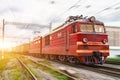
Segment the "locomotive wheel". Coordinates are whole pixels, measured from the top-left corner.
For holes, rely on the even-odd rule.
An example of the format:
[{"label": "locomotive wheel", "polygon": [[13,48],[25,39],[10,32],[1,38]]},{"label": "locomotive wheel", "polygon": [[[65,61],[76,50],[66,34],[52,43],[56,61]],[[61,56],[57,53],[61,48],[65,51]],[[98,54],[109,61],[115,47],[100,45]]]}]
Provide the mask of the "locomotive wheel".
[{"label": "locomotive wheel", "polygon": [[55,60],[55,56],[53,55],[48,56],[50,57],[50,60]]},{"label": "locomotive wheel", "polygon": [[49,59],[49,55],[47,53],[45,56],[44,54],[45,59]]},{"label": "locomotive wheel", "polygon": [[63,62],[67,61],[66,60],[66,57],[62,55],[58,56],[59,60]]},{"label": "locomotive wheel", "polygon": [[71,64],[79,63],[79,61],[76,57],[72,56],[68,56],[67,59]]}]

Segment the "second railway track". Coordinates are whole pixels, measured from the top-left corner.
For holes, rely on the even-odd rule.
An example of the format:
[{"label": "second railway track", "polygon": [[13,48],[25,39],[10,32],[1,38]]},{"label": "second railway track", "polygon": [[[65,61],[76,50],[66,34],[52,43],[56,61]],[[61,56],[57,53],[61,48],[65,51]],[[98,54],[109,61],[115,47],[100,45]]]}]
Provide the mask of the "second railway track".
[{"label": "second railway track", "polygon": [[95,65],[86,65],[82,64],[78,65],[79,64],[72,64],[58,61],[56,62],[60,62],[60,63],[68,65],[73,67],[80,68],[87,70],[94,71],[95,72],[104,74],[112,76],[118,78],[120,78],[120,69],[108,67]]},{"label": "second railway track", "polygon": [[17,59],[21,65],[29,74],[30,79],[33,80],[37,80],[37,78],[35,76],[30,70],[22,61],[22,59],[21,61],[18,57]]}]

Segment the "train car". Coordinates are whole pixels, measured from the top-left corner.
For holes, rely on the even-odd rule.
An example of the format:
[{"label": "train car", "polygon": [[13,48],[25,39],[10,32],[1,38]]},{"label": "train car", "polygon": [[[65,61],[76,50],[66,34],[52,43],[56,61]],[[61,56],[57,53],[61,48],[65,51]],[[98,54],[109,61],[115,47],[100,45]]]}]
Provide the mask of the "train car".
[{"label": "train car", "polygon": [[31,40],[29,47],[30,45],[29,49],[29,53],[34,56],[41,56],[42,50],[42,37],[40,36],[36,38],[32,41]]},{"label": "train car", "polygon": [[108,34],[107,36],[106,31],[103,22],[97,21],[94,16],[93,16],[89,18],[82,18],[82,16],[70,16],[68,20],[63,24],[57,28],[53,30],[50,34],[46,35],[42,38],[41,39],[41,43],[37,43],[42,46],[37,47],[42,49],[41,50],[40,54],[44,56],[46,58],[48,58],[52,60],[57,59],[61,61],[69,61],[71,63],[78,63],[78,62],[86,64],[103,64],[108,56],[109,56],[109,51],[108,38]]},{"label": "train car", "polygon": [[23,43],[25,44],[18,45],[14,47],[13,47],[11,52],[19,54],[28,54],[29,52],[28,53],[29,49],[29,43]]}]

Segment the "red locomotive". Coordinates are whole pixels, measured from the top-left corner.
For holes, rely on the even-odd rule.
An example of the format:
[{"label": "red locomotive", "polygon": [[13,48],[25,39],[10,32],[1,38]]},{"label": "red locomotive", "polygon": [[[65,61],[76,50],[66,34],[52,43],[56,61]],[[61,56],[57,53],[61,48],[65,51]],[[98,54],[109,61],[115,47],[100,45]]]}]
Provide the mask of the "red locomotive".
[{"label": "red locomotive", "polygon": [[82,16],[70,16],[68,20],[63,24],[57,28],[52,31],[52,32],[47,35],[46,35],[43,37],[39,37],[30,43],[30,51],[28,52],[38,55],[44,56],[44,57],[52,60],[57,59],[61,61],[68,61],[71,63],[76,63],[78,62],[86,64],[102,64],[104,63],[106,59],[109,54],[108,36],[106,33],[106,31],[103,23],[99,21],[96,20],[94,16],[93,16],[89,18],[82,18]]}]

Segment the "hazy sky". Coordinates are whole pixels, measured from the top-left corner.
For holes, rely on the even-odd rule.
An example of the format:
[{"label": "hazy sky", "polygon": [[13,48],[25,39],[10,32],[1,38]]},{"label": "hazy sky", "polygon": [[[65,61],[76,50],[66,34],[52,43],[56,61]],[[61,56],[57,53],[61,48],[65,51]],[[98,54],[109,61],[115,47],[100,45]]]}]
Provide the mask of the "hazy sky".
[{"label": "hazy sky", "polygon": [[[91,17],[89,16],[94,16],[99,20],[105,23],[105,25],[112,26],[120,26],[120,0],[0,0],[0,28],[2,25],[2,21],[4,17],[5,21],[16,22],[33,23],[44,25],[49,25],[49,23],[52,23],[52,27],[54,28],[63,23],[66,19],[67,18],[72,15],[81,15]],[[5,36],[9,36],[28,37],[34,36],[34,31],[40,31],[42,34],[48,31],[47,28],[42,29],[40,30],[40,28],[36,27],[33,28],[33,27],[25,25],[21,26],[10,25],[6,25],[5,34]],[[14,40],[12,38],[7,40],[11,41],[13,40],[17,41],[19,40],[15,39]],[[1,27],[0,29],[1,31]],[[1,32],[0,34],[1,36]]]}]

